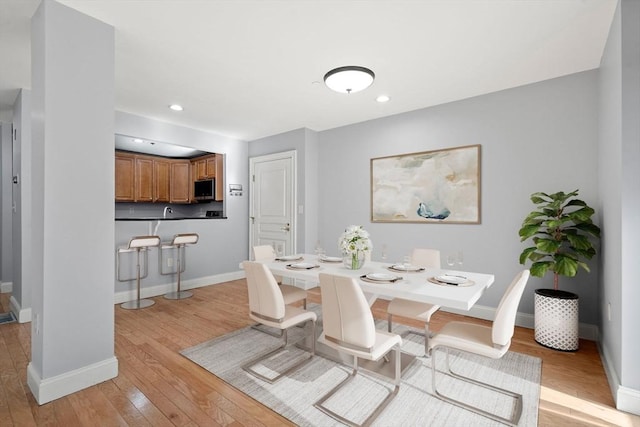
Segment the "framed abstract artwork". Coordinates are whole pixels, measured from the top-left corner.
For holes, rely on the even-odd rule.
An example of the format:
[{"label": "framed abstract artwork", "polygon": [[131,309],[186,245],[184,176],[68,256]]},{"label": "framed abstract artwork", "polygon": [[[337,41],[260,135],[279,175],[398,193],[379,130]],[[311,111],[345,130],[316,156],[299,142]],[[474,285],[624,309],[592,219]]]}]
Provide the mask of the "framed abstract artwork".
[{"label": "framed abstract artwork", "polygon": [[480,175],[481,153],[479,144],[466,146],[376,158],[370,159],[371,181],[371,222],[480,224]]}]

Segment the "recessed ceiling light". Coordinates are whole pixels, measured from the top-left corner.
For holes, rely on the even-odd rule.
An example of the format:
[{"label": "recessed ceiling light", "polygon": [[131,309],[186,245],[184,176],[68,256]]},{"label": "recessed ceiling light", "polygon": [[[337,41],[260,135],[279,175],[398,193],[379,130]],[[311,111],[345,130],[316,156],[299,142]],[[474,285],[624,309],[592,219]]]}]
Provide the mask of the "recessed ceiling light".
[{"label": "recessed ceiling light", "polygon": [[174,111],[183,111],[183,107],[181,105],[177,104],[173,104],[169,106],[170,109]]},{"label": "recessed ceiling light", "polygon": [[138,138],[134,138],[133,141],[133,142],[138,143],[142,143],[143,141],[143,140]]},{"label": "recessed ceiling light", "polygon": [[325,74],[324,79],[325,84],[331,89],[340,93],[346,93],[348,94],[357,92],[367,88],[374,82],[375,74],[370,69],[359,66],[344,66],[331,70]]},{"label": "recessed ceiling light", "polygon": [[388,102],[390,99],[390,97],[386,95],[381,95],[376,98],[376,100],[377,102],[382,103]]}]

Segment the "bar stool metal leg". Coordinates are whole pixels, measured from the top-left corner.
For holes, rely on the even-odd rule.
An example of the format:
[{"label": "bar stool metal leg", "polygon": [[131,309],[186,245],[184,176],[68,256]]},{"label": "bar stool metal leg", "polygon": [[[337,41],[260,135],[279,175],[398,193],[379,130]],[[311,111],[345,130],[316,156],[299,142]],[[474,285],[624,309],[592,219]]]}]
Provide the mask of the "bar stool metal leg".
[{"label": "bar stool metal leg", "polygon": [[174,300],[185,299],[193,296],[193,293],[189,291],[181,291],[181,280],[182,258],[182,252],[185,245],[178,245],[177,248],[177,291],[168,293],[163,296],[167,299]]},{"label": "bar stool metal leg", "polygon": [[137,246],[136,250],[137,260],[137,273],[136,277],[137,287],[137,299],[123,303],[121,307],[125,309],[139,309],[148,307],[154,305],[155,301],[148,299],[141,299],[141,284],[140,286],[141,277],[140,254],[141,248]]}]

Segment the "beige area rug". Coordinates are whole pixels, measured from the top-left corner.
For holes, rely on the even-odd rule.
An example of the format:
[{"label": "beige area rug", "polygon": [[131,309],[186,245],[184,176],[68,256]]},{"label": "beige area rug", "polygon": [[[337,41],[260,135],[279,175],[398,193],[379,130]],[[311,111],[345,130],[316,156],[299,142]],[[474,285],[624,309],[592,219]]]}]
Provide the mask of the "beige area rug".
[{"label": "beige area rug", "polygon": [[[341,424],[313,407],[313,403],[350,374],[351,367],[317,356],[302,368],[271,385],[250,375],[241,369],[242,364],[278,346],[279,339],[250,328],[245,328],[185,350],[181,354],[238,389],[300,426],[337,426]],[[404,372],[399,393],[375,422],[373,426],[501,426],[502,424],[440,400],[431,394],[431,358],[420,357]],[[451,368],[462,374],[523,394],[523,411],[519,426],[536,426],[540,391],[541,359],[513,352],[508,352],[501,360],[491,360],[459,353],[451,353]],[[391,383],[371,376],[359,375],[350,385],[326,402],[332,409],[358,422],[363,421],[373,406],[384,398]],[[438,387],[440,391],[505,416],[510,416],[514,400],[438,373]],[[262,367],[267,375],[272,371],[276,372],[297,358],[304,357],[306,353],[294,346],[266,362]],[[410,333],[403,341],[403,351],[420,355],[423,350],[422,338]],[[438,352],[438,370],[444,370],[444,352]],[[398,324],[393,331],[400,334],[409,328]],[[303,333],[302,329],[294,327],[290,338]],[[386,330],[386,322],[379,320],[376,324],[379,329]]]}]

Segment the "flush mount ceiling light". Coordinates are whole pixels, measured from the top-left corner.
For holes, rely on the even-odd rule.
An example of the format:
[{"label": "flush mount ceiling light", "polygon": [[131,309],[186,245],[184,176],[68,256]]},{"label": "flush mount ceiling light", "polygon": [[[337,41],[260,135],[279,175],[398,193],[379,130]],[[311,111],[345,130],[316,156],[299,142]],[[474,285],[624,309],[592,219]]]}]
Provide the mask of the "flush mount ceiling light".
[{"label": "flush mount ceiling light", "polygon": [[325,84],[331,89],[337,92],[351,94],[363,90],[370,86],[374,82],[375,74],[370,69],[359,66],[346,66],[342,67],[336,68],[326,73],[324,77]]},{"label": "flush mount ceiling light", "polygon": [[181,105],[177,104],[173,104],[169,106],[170,109],[174,111],[183,111],[183,107]]}]

